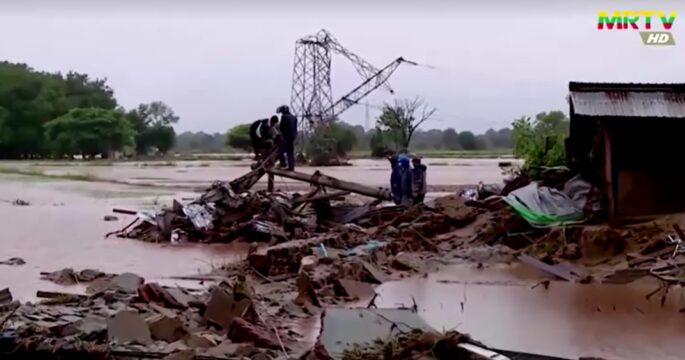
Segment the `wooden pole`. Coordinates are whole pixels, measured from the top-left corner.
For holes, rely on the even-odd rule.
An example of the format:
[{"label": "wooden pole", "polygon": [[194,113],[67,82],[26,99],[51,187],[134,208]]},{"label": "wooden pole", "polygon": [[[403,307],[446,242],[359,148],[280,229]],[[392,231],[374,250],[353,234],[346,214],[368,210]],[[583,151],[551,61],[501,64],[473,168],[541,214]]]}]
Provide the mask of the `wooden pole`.
[{"label": "wooden pole", "polygon": [[300,172],[283,170],[281,169],[274,168],[267,170],[269,174],[277,175],[283,177],[306,182],[322,186],[343,190],[362,195],[389,201],[393,199],[389,189],[381,187],[376,188],[356,183],[341,180],[322,174],[318,171],[313,174],[302,173]]},{"label": "wooden pole", "polygon": [[269,172],[267,180],[268,178],[267,188],[268,192],[274,192],[274,175],[270,173]]}]

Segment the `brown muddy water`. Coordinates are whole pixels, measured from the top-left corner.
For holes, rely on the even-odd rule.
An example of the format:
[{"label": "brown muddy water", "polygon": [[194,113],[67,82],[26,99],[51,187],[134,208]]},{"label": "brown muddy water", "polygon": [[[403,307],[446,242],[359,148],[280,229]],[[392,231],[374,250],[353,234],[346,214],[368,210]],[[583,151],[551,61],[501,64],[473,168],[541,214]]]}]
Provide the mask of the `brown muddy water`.
[{"label": "brown muddy water", "polygon": [[[573,358],[581,356],[599,356],[609,359],[685,359],[685,345],[680,336],[685,329],[685,316],[678,311],[685,306],[682,290],[673,290],[662,309],[658,299],[645,300],[645,295],[655,288],[656,284],[646,282],[625,286],[579,285],[553,281],[548,290],[541,286],[532,289],[545,275],[523,266],[476,269],[470,266],[457,266],[428,277],[383,284],[377,289],[380,295],[376,302],[379,307],[411,306],[413,298],[418,305],[420,314],[436,329],[456,328],[493,347]],[[46,170],[72,174],[79,171],[90,175],[95,168],[98,177],[144,181],[145,187],[0,174],[0,216],[2,227],[0,258],[21,257],[28,263],[22,266],[0,266],[0,288],[9,287],[14,296],[22,300],[33,300],[36,290],[82,292],[84,287],[64,288],[40,279],[40,272],[71,267],[75,269],[93,268],[112,273],[133,272],[152,280],[185,286],[198,286],[197,282],[181,282],[168,277],[204,273],[223,263],[235,260],[245,254],[246,246],[161,245],[116,238],[105,239],[104,235],[127,224],[132,217],[120,216],[118,221],[106,222],[102,219],[115,207],[137,210],[162,204],[169,204],[172,198],[193,197],[193,193],[180,193],[153,186],[160,179],[205,185],[217,178],[232,178],[246,171],[246,167],[230,170],[228,165],[210,166],[138,167],[129,164],[124,166],[101,167],[55,166]],[[479,159],[480,165],[433,166],[433,183],[460,184],[501,181],[501,175],[495,161],[485,166]],[[327,173],[354,181],[362,179],[383,184],[388,175],[382,163],[367,166],[324,169]],[[31,206],[13,206],[10,201],[18,198],[29,201]]]},{"label": "brown muddy water", "polygon": [[[1,161],[0,167],[32,171],[52,175],[86,176],[99,179],[106,179],[133,184],[150,185],[184,188],[192,188],[203,187],[213,180],[229,180],[240,176],[249,171],[250,160],[239,161],[185,161],[165,162],[161,161],[143,162],[119,162],[99,167],[97,162],[21,162]],[[443,185],[447,186],[454,185],[475,184],[481,181],[485,183],[500,183],[503,177],[498,166],[499,159],[427,159],[422,160],[428,167],[428,184],[434,186]],[[361,182],[373,186],[387,186],[389,179],[389,164],[387,160],[358,159],[351,161],[352,166],[336,167],[300,167],[296,170],[308,173],[313,173],[318,170],[324,173],[344,180]],[[293,180],[277,177],[276,186],[282,190],[289,190],[300,187],[303,183]],[[504,161],[518,163],[518,160],[506,159]],[[263,177],[262,184],[267,181]]]}]

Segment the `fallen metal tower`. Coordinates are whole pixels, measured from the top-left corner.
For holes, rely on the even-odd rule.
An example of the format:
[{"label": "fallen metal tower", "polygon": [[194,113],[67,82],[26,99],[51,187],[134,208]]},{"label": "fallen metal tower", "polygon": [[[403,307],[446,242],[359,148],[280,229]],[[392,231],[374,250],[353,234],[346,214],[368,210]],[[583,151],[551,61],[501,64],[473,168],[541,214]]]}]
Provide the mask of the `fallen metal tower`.
[{"label": "fallen metal tower", "polygon": [[[296,43],[291,96],[291,108],[294,114],[300,119],[299,124],[300,131],[307,135],[316,125],[335,119],[340,114],[378,88],[383,87],[393,94],[393,90],[387,82],[391,74],[403,63],[416,64],[400,57],[381,69],[378,69],[363,59],[342,46],[327,30],[321,30],[316,34],[299,39]],[[362,79],[363,83],[334,102],[332,93],[331,80],[332,53],[343,55],[351,62]]]}]

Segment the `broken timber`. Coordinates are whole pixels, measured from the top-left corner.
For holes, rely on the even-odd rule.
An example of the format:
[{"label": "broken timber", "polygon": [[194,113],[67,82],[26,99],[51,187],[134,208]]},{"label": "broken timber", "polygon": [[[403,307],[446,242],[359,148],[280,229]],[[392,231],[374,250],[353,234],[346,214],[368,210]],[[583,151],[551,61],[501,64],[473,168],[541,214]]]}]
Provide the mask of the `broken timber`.
[{"label": "broken timber", "polygon": [[[255,185],[263,175],[265,175],[274,164],[278,157],[278,146],[274,146],[266,157],[261,161],[257,163],[255,168],[246,174],[230,182],[231,189],[236,193],[242,193],[247,191]],[[270,181],[268,186],[273,188],[273,181]]]},{"label": "broken timber", "polygon": [[392,196],[388,188],[375,188],[356,183],[340,180],[323,174],[317,171],[313,174],[308,174],[294,171],[290,171],[273,168],[268,170],[268,173],[296,180],[307,182],[321,186],[324,186],[355,193],[362,195],[385,200],[392,200]]}]

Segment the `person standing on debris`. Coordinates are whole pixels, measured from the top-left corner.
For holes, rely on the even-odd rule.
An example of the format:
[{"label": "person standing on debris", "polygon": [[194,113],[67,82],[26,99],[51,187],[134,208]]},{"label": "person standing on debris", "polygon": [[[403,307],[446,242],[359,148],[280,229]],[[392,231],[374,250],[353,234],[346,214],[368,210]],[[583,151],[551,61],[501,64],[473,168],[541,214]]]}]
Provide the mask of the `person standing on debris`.
[{"label": "person standing on debris", "polygon": [[410,166],[410,160],[408,156],[404,154],[398,156],[398,168],[400,184],[399,189],[399,205],[404,206],[410,206],[413,204],[412,195],[412,170]]},{"label": "person standing on debris", "polygon": [[427,167],[421,163],[421,158],[415,155],[412,159],[412,196],[414,205],[423,203],[424,201],[427,190],[427,184],[426,173]]},{"label": "person standing on debris", "polygon": [[250,127],[250,137],[252,146],[257,160],[263,158],[272,146],[275,139],[275,134],[273,130],[276,126],[278,122],[278,116],[272,116],[271,119],[263,119],[253,122]]},{"label": "person standing on debris", "polygon": [[393,202],[398,206],[401,202],[401,175],[399,166],[398,161],[398,155],[393,155],[388,157],[391,167],[391,172],[390,183],[391,193],[393,197]]},{"label": "person standing on debris", "polygon": [[291,114],[288,105],[283,105],[277,108],[277,113],[281,114],[280,124],[279,128],[281,135],[281,147],[279,151],[280,167],[285,168],[290,171],[293,171],[295,167],[295,162],[294,145],[297,135],[297,118]]}]

